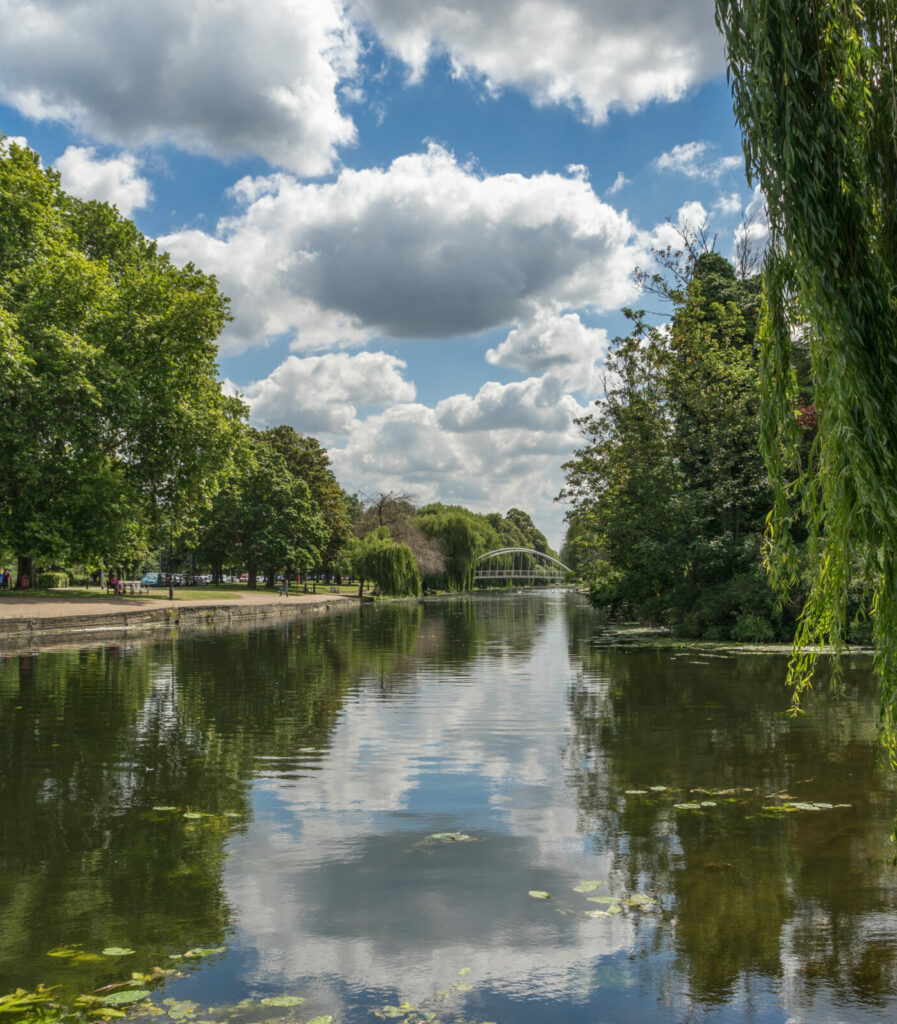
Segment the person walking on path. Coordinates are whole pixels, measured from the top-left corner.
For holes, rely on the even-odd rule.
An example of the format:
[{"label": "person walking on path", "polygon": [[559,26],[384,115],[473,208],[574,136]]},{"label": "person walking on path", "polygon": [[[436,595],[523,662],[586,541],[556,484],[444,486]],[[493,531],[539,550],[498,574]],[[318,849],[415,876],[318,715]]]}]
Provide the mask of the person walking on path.
[{"label": "person walking on path", "polygon": [[281,586],[279,594],[281,596],[289,596],[289,578],[285,573],[281,580]]}]

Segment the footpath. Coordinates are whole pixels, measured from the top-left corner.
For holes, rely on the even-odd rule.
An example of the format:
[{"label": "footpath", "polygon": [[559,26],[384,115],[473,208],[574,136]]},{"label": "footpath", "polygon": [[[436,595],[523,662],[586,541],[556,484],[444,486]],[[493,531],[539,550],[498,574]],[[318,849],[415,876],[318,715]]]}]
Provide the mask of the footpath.
[{"label": "footpath", "polygon": [[17,649],[39,642],[74,641],[92,635],[100,639],[105,634],[126,634],[173,627],[206,626],[237,628],[254,624],[321,614],[331,610],[349,610],[357,605],[357,600],[344,595],[306,594],[285,596],[264,592],[242,592],[227,600],[220,597],[175,599],[102,596],[70,598],[5,594],[0,597],[0,651]]}]

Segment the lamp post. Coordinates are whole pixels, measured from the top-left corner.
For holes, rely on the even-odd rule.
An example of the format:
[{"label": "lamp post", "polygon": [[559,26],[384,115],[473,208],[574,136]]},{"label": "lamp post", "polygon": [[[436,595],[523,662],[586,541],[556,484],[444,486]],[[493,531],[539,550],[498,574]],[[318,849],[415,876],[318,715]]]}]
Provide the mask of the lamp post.
[{"label": "lamp post", "polygon": [[173,554],[173,533],[172,520],[169,518],[169,601],[173,600],[173,581],[172,576]]}]

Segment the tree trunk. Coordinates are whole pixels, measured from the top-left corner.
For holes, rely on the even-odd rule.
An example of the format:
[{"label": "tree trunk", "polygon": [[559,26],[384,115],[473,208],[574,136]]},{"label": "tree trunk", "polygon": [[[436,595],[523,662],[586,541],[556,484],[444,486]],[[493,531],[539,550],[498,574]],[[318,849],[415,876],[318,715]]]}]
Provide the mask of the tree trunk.
[{"label": "tree trunk", "polygon": [[275,569],[272,568],[267,570],[265,584],[268,589],[273,589],[275,585]]},{"label": "tree trunk", "polygon": [[363,577],[359,577],[359,590],[358,594],[359,598],[363,597],[364,586],[364,582],[365,582]]},{"label": "tree trunk", "polygon": [[23,576],[27,576],[28,582],[26,588],[33,588],[35,585],[35,558],[27,556],[18,556],[18,565],[16,577],[14,584],[16,589],[22,589],[21,582]]},{"label": "tree trunk", "polygon": [[257,572],[255,566],[250,566],[248,569],[248,589],[253,590],[257,590]]}]

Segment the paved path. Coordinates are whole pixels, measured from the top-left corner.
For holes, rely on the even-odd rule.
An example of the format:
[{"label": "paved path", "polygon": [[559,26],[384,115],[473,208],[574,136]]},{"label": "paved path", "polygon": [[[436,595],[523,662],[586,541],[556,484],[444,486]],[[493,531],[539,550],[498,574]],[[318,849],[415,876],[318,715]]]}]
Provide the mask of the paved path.
[{"label": "paved path", "polygon": [[345,599],[351,600],[351,596],[319,593],[280,597],[276,592],[264,591],[257,592],[243,591],[229,599],[221,596],[191,599],[144,598],[104,596],[72,598],[58,597],[32,597],[14,593],[0,595],[0,621],[14,619],[55,619],[67,617],[118,615],[123,613],[172,608],[176,609],[207,607],[233,608],[237,606],[255,605],[290,606],[311,605]]}]

